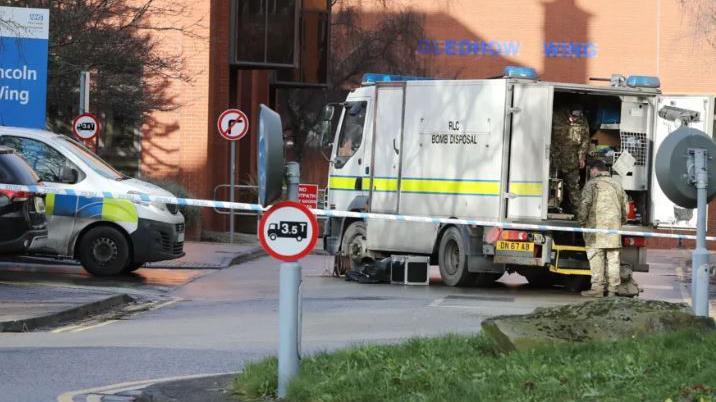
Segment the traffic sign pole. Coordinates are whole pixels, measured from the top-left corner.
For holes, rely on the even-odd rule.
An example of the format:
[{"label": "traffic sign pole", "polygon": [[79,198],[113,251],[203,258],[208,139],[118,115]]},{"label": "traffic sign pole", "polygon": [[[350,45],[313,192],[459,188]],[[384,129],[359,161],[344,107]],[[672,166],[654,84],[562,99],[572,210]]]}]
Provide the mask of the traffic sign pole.
[{"label": "traffic sign pole", "polygon": [[[300,353],[301,325],[299,306],[301,302],[300,288],[301,284],[301,265],[297,262],[283,262],[280,269],[279,318],[279,340],[278,373],[278,398],[286,398],[288,384],[297,375],[299,368]],[[298,186],[300,179],[300,169],[298,163],[292,162],[286,165],[286,173],[288,196],[288,201],[298,201]]]},{"label": "traffic sign pole", "polygon": [[[249,133],[249,120],[245,113],[238,109],[228,109],[221,113],[217,121],[217,128],[220,135],[231,142],[230,147],[230,159],[229,163],[230,167],[230,201],[232,204],[235,200],[235,190],[236,152],[236,146],[235,141],[239,140]],[[235,231],[235,213],[232,208],[229,213],[229,221],[230,243],[234,243]]]},{"label": "traffic sign pole", "polygon": [[[236,141],[231,141],[230,148],[230,202],[234,204],[235,198],[235,181],[236,159]],[[235,227],[235,218],[234,211],[233,207],[230,211],[230,221],[229,225],[230,237],[230,243],[234,243]]]},{"label": "traffic sign pole", "polygon": [[708,175],[707,164],[708,155],[706,149],[696,149],[691,150],[689,158],[693,158],[694,174],[694,183],[697,190],[697,232],[696,247],[692,255],[692,296],[693,310],[695,315],[705,317],[709,317],[709,253],[705,246]]}]

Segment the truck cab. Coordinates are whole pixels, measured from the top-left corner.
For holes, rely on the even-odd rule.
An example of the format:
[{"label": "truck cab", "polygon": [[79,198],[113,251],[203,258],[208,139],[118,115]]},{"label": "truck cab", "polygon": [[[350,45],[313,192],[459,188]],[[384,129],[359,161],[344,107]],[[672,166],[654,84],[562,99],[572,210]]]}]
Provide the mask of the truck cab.
[{"label": "truck cab", "polygon": [[[48,238],[32,243],[29,253],[56,257],[78,259],[89,273],[101,276],[115,275],[134,271],[147,262],[179,258],[184,255],[183,248],[185,221],[177,206],[151,202],[137,202],[111,198],[111,193],[128,193],[172,197],[172,194],[152,184],[129,177],[119,172],[78,142],[66,136],[41,130],[7,127],[0,127],[0,145],[12,148],[27,161],[37,174],[45,187],[59,189],[61,193],[47,195],[45,199],[48,228]],[[82,191],[95,192],[108,192],[105,198],[90,198],[78,196]]]},{"label": "truck cab", "polygon": [[[413,77],[366,74],[363,85],[352,91],[341,105],[327,107],[323,138],[331,153],[326,204],[330,209],[400,215],[478,220],[480,225],[455,225],[395,219],[330,218],[326,223],[324,247],[335,256],[338,273],[358,267],[363,261],[399,254],[427,255],[440,266],[444,283],[455,285],[495,280],[506,271],[522,273],[531,281],[555,275],[588,283],[589,269],[581,233],[555,230],[505,230],[500,223],[509,223],[577,227],[573,212],[564,206],[564,187],[555,171],[557,161],[551,160],[553,116],[558,109],[579,103],[589,122],[591,157],[605,160],[628,194],[631,203],[627,229],[636,232],[658,229],[694,230],[696,222],[692,212],[674,206],[655,183],[653,156],[667,134],[685,123],[712,136],[714,121],[714,97],[710,95],[662,95],[657,77],[610,77],[608,85],[591,85],[540,81],[532,69],[509,67],[502,78],[479,80],[435,80]],[[623,236],[622,263],[637,271],[648,271],[644,236]],[[582,186],[587,172],[582,169]]]}]

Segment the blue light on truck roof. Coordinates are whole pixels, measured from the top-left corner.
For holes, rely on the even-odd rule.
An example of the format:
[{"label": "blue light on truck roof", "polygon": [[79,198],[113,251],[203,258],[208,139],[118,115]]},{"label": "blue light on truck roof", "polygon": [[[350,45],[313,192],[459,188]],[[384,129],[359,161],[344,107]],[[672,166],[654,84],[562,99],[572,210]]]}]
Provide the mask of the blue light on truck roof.
[{"label": "blue light on truck roof", "polygon": [[504,68],[504,77],[511,78],[521,78],[537,80],[538,76],[535,69],[530,67],[514,66],[508,66]]},{"label": "blue light on truck roof", "polygon": [[427,80],[429,80],[432,78],[416,76],[400,75],[389,74],[371,73],[367,73],[363,75],[362,80],[363,83],[389,82],[402,81]]},{"label": "blue light on truck roof", "polygon": [[626,81],[626,85],[629,87],[638,88],[660,88],[660,78],[653,76],[641,76],[635,75],[633,76],[629,76]]}]

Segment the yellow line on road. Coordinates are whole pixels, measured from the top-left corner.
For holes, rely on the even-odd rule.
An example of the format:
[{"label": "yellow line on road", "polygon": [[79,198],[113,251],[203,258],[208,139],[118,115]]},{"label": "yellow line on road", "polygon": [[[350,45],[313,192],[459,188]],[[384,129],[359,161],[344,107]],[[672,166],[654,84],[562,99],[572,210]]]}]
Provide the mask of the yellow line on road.
[{"label": "yellow line on road", "polygon": [[151,385],[158,383],[172,381],[194,379],[229,374],[233,374],[233,372],[222,372],[220,373],[202,374],[183,376],[170,377],[155,379],[119,383],[106,386],[90,388],[81,390],[65,392],[57,397],[57,402],[75,402],[74,398],[78,396],[96,394],[114,394],[127,391],[145,388]]},{"label": "yellow line on road", "polygon": [[102,322],[92,325],[90,325],[75,329],[70,331],[70,332],[75,333],[84,331],[97,328],[111,324],[120,320],[109,320],[107,321]]}]

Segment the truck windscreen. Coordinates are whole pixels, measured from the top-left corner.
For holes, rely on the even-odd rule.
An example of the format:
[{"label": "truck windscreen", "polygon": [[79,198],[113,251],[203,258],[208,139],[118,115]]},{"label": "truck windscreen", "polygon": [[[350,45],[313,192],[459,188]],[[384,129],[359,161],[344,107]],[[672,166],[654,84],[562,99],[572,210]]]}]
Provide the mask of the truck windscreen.
[{"label": "truck windscreen", "polygon": [[367,101],[356,101],[354,102],[346,102],[344,110],[344,115],[338,140],[335,165],[338,168],[342,167],[355,153],[361,145],[363,134],[367,105]]}]

